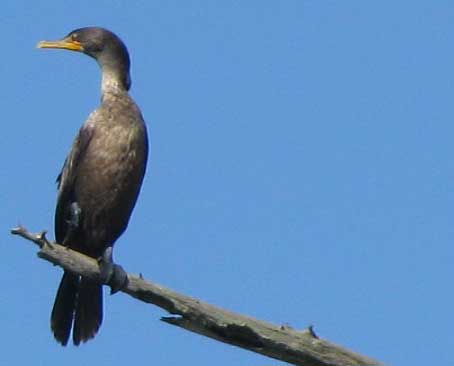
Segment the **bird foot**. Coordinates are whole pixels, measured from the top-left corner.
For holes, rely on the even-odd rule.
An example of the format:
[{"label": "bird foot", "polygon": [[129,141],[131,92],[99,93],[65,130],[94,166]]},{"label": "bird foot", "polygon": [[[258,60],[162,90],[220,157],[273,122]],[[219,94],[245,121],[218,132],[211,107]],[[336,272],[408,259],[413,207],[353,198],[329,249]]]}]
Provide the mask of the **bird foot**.
[{"label": "bird foot", "polygon": [[72,202],[70,206],[70,220],[66,221],[69,225],[70,229],[74,230],[78,228],[80,224],[82,211],[78,203],[76,202]]},{"label": "bird foot", "polygon": [[113,249],[110,245],[104,252],[102,256],[98,261],[100,266],[101,278],[102,282],[108,285],[111,289],[111,294],[114,294],[127,286],[128,280],[127,274],[121,266],[113,262],[113,256],[112,258]]}]

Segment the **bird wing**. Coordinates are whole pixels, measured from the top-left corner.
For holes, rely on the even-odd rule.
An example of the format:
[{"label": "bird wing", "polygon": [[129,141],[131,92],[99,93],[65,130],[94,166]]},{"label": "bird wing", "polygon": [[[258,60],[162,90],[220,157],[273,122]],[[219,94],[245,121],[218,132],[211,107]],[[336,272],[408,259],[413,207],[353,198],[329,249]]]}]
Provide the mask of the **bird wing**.
[{"label": "bird wing", "polygon": [[55,214],[55,236],[58,243],[63,244],[66,237],[71,216],[71,204],[77,201],[76,200],[74,190],[77,177],[78,168],[85,157],[89,145],[94,133],[94,129],[92,125],[86,123],[80,130],[65,161],[61,171],[57,178],[58,196]]}]

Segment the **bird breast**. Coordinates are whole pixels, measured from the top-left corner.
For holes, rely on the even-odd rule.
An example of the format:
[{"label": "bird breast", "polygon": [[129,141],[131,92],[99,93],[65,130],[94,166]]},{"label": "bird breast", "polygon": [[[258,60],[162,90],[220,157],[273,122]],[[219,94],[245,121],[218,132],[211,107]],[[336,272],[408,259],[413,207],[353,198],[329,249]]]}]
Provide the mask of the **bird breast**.
[{"label": "bird breast", "polygon": [[91,239],[95,242],[113,242],[125,230],[138,195],[145,170],[147,155],[147,147],[146,132],[141,115],[130,108],[119,108],[119,104],[112,106],[104,105],[92,114],[87,121],[87,127],[93,129],[93,134],[85,155],[79,165],[75,190],[76,199],[81,207],[85,232],[91,232],[97,237]]}]

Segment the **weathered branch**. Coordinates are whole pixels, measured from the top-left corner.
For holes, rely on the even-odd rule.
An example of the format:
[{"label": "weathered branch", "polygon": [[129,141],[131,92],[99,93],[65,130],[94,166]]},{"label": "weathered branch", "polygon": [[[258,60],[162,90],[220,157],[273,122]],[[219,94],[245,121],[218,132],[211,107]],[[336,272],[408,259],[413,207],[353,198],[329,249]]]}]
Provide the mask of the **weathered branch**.
[{"label": "weathered branch", "polygon": [[[321,339],[316,335],[311,327],[302,331],[297,331],[287,326],[279,326],[227,311],[144,280],[143,278],[128,274],[128,283],[122,291],[142,301],[156,305],[177,316],[164,317],[160,320],[217,340],[296,365],[307,366],[333,366],[380,365],[380,363],[367,357],[360,355]],[[38,256],[69,271],[95,280],[100,281],[100,273],[98,264],[96,260],[55,243],[50,243],[45,236],[45,232],[34,234],[21,227],[11,229],[12,234],[20,236],[37,244],[40,248]]]}]

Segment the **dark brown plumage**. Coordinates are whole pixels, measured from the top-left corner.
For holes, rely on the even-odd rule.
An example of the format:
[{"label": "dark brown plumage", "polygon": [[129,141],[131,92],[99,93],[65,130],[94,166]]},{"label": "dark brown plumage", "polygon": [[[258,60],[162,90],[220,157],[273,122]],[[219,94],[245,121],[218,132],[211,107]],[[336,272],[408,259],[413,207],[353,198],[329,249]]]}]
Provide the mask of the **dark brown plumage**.
[{"label": "dark brown plumage", "polygon": [[[122,41],[110,31],[95,27],[77,29],[60,41],[51,42],[43,41],[37,45],[41,48],[59,48],[82,52],[96,59],[102,71],[102,91],[101,104],[88,118],[78,133],[58,179],[58,197],[55,216],[55,233],[57,242],[95,258],[101,257],[107,248],[112,246],[116,240],[125,230],[139,193],[146,167],[148,148],[146,128],[140,111],[128,93],[130,85],[128,52]],[[59,286],[51,316],[51,327],[57,341],[63,345],[67,344],[71,330],[73,330],[73,343],[77,345],[94,337],[102,322],[103,311],[101,286],[84,278],[65,272]]]}]

